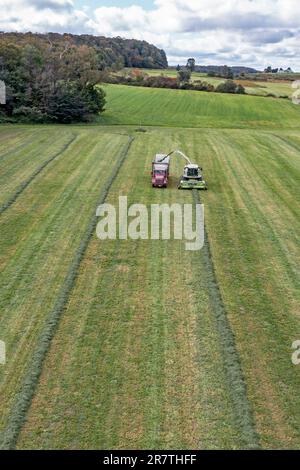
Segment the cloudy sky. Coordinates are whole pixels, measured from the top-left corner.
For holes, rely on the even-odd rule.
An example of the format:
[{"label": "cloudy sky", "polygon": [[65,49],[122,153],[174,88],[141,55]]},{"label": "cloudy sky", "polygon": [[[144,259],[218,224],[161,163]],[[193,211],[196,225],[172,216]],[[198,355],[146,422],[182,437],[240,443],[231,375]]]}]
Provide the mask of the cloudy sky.
[{"label": "cloudy sky", "polygon": [[187,57],[194,56],[199,64],[210,64],[247,65],[261,68],[267,65],[290,67],[300,71],[300,0],[130,0],[1,0],[0,30],[7,31],[60,32],[85,33],[110,36],[144,39],[166,50],[170,64],[184,63]]}]

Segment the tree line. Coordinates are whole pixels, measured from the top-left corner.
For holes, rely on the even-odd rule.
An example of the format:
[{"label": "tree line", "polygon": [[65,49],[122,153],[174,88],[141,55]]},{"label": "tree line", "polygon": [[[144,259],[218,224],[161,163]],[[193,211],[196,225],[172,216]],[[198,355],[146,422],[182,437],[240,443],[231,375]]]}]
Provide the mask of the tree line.
[{"label": "tree line", "polygon": [[167,66],[165,53],[143,41],[125,40],[118,38],[113,39],[86,35],[79,36],[66,34],[62,35],[54,33],[42,34],[0,33],[0,79],[6,83],[6,106],[0,106],[0,120],[5,121],[53,122],[66,123],[77,121],[88,120],[105,109],[105,92],[98,86],[104,70],[115,70],[134,64],[141,67],[163,67]]},{"label": "tree line", "polygon": [[121,73],[108,73],[103,74],[102,79],[105,83],[118,84],[156,88],[164,88],[213,92],[239,94],[245,94],[245,89],[242,85],[237,83],[232,80],[227,80],[216,87],[210,83],[200,80],[191,80],[192,76],[192,71],[188,68],[180,68],[177,73],[177,77],[170,77],[163,74],[159,75],[149,75],[144,71],[137,69],[135,69]]},{"label": "tree line", "polygon": [[65,34],[53,33],[42,34],[36,33],[0,33],[0,42],[7,40],[11,43],[18,44],[24,47],[28,44],[36,46],[45,47],[50,43],[55,47],[78,46],[87,46],[94,49],[97,57],[97,66],[99,70],[107,70],[105,69],[119,70],[125,67],[148,68],[162,69],[168,67],[168,63],[166,55],[164,51],[144,41],[132,39],[124,39],[120,37],[112,38],[107,38],[102,36]]}]

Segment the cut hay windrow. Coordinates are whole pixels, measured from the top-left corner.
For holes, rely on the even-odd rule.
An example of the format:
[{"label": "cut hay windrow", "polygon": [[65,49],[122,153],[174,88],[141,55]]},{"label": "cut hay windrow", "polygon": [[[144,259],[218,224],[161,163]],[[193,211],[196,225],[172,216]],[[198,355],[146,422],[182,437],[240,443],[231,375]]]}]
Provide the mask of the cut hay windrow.
[{"label": "cut hay windrow", "polygon": [[27,179],[20,184],[16,190],[5,203],[0,206],[0,215],[8,209],[18,198],[23,192],[33,181],[46,167],[58,157],[66,151],[75,140],[78,136],[73,135],[71,139],[64,145],[62,149],[61,149],[45,161],[40,165],[37,168]]},{"label": "cut hay windrow", "polygon": [[[35,392],[42,369],[45,358],[61,317],[64,311],[77,278],[81,262],[83,259],[90,241],[95,231],[97,220],[96,211],[93,209],[90,221],[75,254],[59,293],[54,307],[46,320],[44,328],[39,338],[31,360],[19,391],[17,395],[9,417],[8,423],[1,437],[0,444],[0,449],[14,449],[20,432]],[[121,168],[126,158],[134,138],[130,135],[128,141],[110,175],[102,189],[96,206],[104,203],[111,187]]]},{"label": "cut hay windrow", "polygon": [[[40,131],[35,131],[30,133],[28,137],[27,134],[25,138],[24,139],[21,131],[20,134],[21,143],[16,146],[17,145],[13,145],[10,149],[9,145],[12,142],[7,142],[7,140],[5,140],[6,151],[4,153],[0,153],[0,161],[4,160],[8,157],[14,157],[16,153],[25,148],[35,139],[37,133],[42,131],[38,130]],[[8,147],[9,149],[6,148]]]},{"label": "cut hay windrow", "polygon": [[[108,125],[47,126],[45,134],[40,133],[41,126],[27,126],[23,132],[39,130],[26,147],[19,149],[24,139],[16,125],[14,135],[6,125],[0,131],[1,153],[8,152],[14,145],[17,150],[1,160],[0,207],[32,173],[76,133],[79,137],[70,148],[45,169],[1,217],[0,283],[1,339],[6,342],[7,363],[0,371],[2,401],[0,443],[4,448],[33,449],[236,449],[260,447],[264,449],[294,449],[300,446],[300,369],[292,362],[293,344],[300,330],[300,239],[300,158],[299,107],[285,100],[233,96],[187,91],[136,88],[113,85],[108,87],[109,106],[98,122]],[[185,251],[182,240],[112,240],[102,243],[93,235],[83,256],[78,250],[92,218],[91,213],[108,178],[119,161],[131,132],[139,132],[105,200],[117,208],[119,195],[128,195],[128,204],[192,203],[192,193],[176,189],[183,161],[173,159],[168,190],[152,189],[150,175],[152,158],[156,153],[180,148],[203,168],[210,190],[199,195],[205,203],[206,245],[199,253]]]},{"label": "cut hay windrow", "polygon": [[294,150],[295,150],[300,153],[300,144],[298,145],[290,140],[292,139],[290,137],[288,140],[288,138],[281,136],[283,135],[273,134],[272,132],[272,137],[273,137],[277,140],[281,141],[281,144],[283,144],[288,147],[290,147]]},{"label": "cut hay windrow", "polygon": [[[202,274],[206,279],[210,300],[215,318],[220,341],[220,346],[225,368],[225,374],[230,397],[231,397],[233,413],[236,424],[240,432],[242,445],[246,449],[255,449],[260,448],[258,432],[257,434],[252,408],[248,399],[247,392],[247,388],[242,369],[238,352],[236,347],[234,334],[229,323],[216,276],[209,242],[206,230],[205,231],[205,242],[200,254],[202,263],[205,269]],[[193,190],[193,197],[195,204],[200,204],[200,197],[197,190]]]}]

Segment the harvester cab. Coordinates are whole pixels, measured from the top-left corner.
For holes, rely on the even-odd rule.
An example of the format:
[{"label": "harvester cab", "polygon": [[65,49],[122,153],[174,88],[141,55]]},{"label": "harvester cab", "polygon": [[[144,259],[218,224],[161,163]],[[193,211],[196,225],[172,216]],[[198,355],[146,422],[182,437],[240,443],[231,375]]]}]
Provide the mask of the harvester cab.
[{"label": "harvester cab", "polygon": [[184,167],[183,177],[188,178],[198,178],[202,177],[200,170],[202,170],[198,165],[194,164],[189,164]]},{"label": "harvester cab", "polygon": [[207,185],[203,178],[202,172],[202,168],[197,164],[193,164],[190,160],[184,153],[179,150],[175,150],[168,155],[171,155],[175,153],[180,155],[187,162],[184,168],[183,174],[180,179],[178,186],[178,189],[202,189],[207,190]]}]

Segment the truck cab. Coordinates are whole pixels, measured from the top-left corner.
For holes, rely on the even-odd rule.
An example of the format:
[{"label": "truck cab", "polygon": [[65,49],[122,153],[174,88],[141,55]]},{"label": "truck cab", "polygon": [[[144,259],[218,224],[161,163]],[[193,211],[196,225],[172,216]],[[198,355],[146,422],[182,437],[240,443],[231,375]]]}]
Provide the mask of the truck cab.
[{"label": "truck cab", "polygon": [[167,187],[168,179],[168,174],[166,166],[164,165],[155,164],[153,168],[152,175],[152,185],[155,187]]}]

